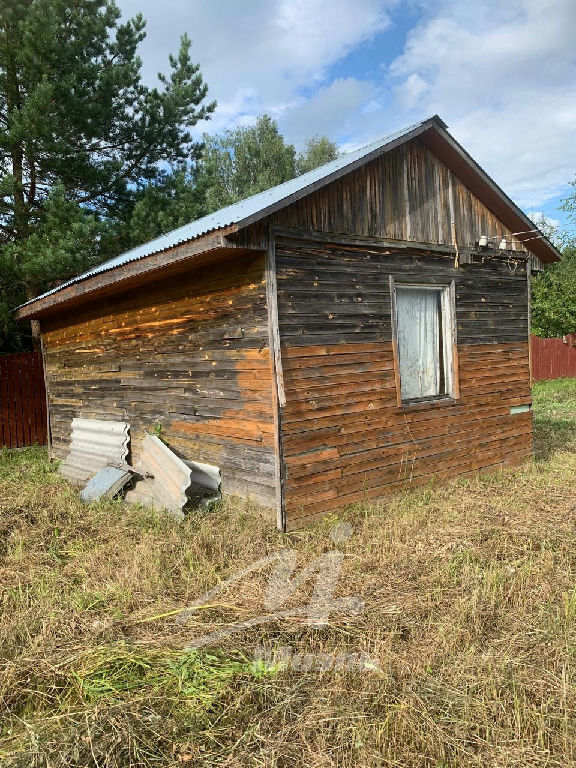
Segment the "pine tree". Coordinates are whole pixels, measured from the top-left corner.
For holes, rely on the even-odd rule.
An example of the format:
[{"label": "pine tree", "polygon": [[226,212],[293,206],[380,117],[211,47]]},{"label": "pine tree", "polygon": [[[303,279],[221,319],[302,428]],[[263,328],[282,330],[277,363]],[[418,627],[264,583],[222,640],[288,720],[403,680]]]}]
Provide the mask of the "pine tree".
[{"label": "pine tree", "polygon": [[145,34],[145,23],[141,15],[122,23],[114,0],[14,0],[2,4],[0,23],[0,161],[4,172],[0,182],[0,280],[5,290],[0,300],[0,315],[7,333],[7,306],[33,296],[107,257],[105,244],[113,242],[110,225],[132,206],[136,187],[157,180],[163,164],[176,164],[199,156],[199,144],[193,140],[190,129],[213,112],[216,104],[206,102],[207,90],[198,66],[190,60],[190,40],[184,35],[178,55],[169,57],[170,75],[159,75],[158,87],[143,86],[137,49]]}]

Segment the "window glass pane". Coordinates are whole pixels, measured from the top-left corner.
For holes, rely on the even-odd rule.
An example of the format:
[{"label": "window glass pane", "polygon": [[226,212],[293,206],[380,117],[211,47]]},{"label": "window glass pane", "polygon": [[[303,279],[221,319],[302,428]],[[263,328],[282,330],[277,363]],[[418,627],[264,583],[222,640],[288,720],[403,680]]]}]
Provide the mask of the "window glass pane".
[{"label": "window glass pane", "polygon": [[446,393],[446,381],[444,359],[442,297],[443,289],[432,289],[413,287],[397,286],[396,296],[397,312],[397,337],[402,399],[407,400],[438,396]]}]

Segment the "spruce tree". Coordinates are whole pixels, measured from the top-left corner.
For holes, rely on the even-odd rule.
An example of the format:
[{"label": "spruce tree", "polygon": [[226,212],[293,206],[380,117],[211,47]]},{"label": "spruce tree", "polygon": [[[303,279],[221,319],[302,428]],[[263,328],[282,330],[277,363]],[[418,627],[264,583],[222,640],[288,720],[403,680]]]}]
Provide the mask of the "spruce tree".
[{"label": "spruce tree", "polygon": [[169,75],[160,75],[157,87],[143,85],[137,48],[145,36],[145,23],[141,15],[124,22],[114,0],[12,0],[2,3],[0,22],[0,158],[3,174],[0,185],[0,319],[14,346],[19,346],[14,333],[10,334],[8,308],[49,288],[121,249],[113,225],[132,206],[136,187],[155,182],[164,168],[198,157],[200,148],[190,130],[199,120],[208,119],[216,104],[207,102],[207,89],[198,66],[190,60],[190,40],[184,35],[177,56],[169,56]]}]

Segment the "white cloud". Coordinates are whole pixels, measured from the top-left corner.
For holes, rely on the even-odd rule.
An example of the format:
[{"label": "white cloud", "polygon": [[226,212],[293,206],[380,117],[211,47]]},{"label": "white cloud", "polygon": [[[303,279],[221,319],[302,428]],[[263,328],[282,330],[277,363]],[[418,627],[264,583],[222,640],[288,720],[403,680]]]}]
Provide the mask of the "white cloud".
[{"label": "white cloud", "polygon": [[288,140],[300,146],[313,134],[344,137],[349,136],[356,137],[358,130],[358,122],[363,111],[369,110],[375,93],[375,84],[350,77],[336,80],[320,90],[311,97],[296,103],[285,110],[281,116],[281,128]]},{"label": "white cloud", "polygon": [[[124,15],[132,15],[141,9],[148,20],[148,37],[142,49],[146,77],[150,82],[158,71],[166,71],[168,53],[176,50],[180,34],[187,31],[193,42],[192,53],[219,105],[211,123],[200,127],[214,131],[254,120],[264,110],[277,118],[288,139],[300,146],[306,137],[323,132],[350,149],[424,117],[438,112],[458,140],[522,207],[538,209],[565,190],[576,171],[576,59],[574,55],[576,0],[344,0],[162,0],[118,0]],[[330,80],[330,67],[380,32],[390,29],[389,11],[416,8],[419,18],[407,36],[401,53],[392,63],[386,43],[370,65],[371,81],[360,69]]]},{"label": "white cloud", "polygon": [[[169,0],[160,3],[150,0],[119,0],[124,16],[131,16],[141,9],[148,22],[148,36],[142,47],[145,77],[151,82],[158,71],[166,70],[168,53],[174,51],[183,32],[188,32],[193,42],[192,57],[201,63],[201,70],[210,90],[210,96],[218,100],[218,109],[213,118],[212,131],[236,125],[242,118],[253,117],[264,111],[279,117],[286,111],[290,121],[295,108],[305,106],[307,99],[302,95],[326,85],[326,70],[357,46],[389,26],[387,9],[398,0],[253,0],[220,0],[216,2]],[[307,136],[322,130],[312,123],[306,132]],[[312,106],[308,113],[310,121],[320,115]],[[345,87],[339,90],[345,96]]]},{"label": "white cloud", "polygon": [[450,130],[493,177],[521,206],[538,206],[562,192],[576,171],[576,65],[573,50],[576,25],[576,3],[572,0],[512,0],[502,4],[500,0],[484,0],[480,3],[470,3],[459,0],[426,3],[424,16],[409,35],[403,53],[389,67],[390,82],[395,89],[397,105],[411,117],[405,93],[414,93],[414,83],[418,84],[412,106],[420,116],[437,112],[448,122]]},{"label": "white cloud", "polygon": [[527,214],[532,221],[539,225],[543,223],[549,227],[556,229],[560,227],[561,223],[560,220],[549,217],[545,215],[543,211],[531,211],[527,213]]},{"label": "white cloud", "polygon": [[397,96],[400,103],[405,109],[410,109],[416,106],[421,100],[423,96],[428,90],[429,86],[425,79],[417,73],[413,72],[397,87]]}]

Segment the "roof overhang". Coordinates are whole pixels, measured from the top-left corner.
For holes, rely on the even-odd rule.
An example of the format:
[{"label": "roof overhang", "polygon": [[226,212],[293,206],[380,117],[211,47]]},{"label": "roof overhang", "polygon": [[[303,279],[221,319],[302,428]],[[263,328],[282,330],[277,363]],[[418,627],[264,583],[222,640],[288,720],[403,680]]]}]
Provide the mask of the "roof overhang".
[{"label": "roof overhang", "polygon": [[16,319],[33,319],[46,316],[62,310],[68,310],[86,302],[111,296],[122,292],[128,289],[135,290],[172,275],[178,275],[192,267],[197,268],[230,258],[253,252],[245,248],[239,248],[227,240],[227,235],[236,231],[236,227],[227,229],[225,234],[221,232],[209,234],[188,243],[117,267],[65,286],[61,290],[48,293],[18,308],[15,312]]},{"label": "roof overhang", "polygon": [[[418,138],[514,233],[537,229],[535,225],[447,131],[445,123],[436,115],[399,133],[387,140],[371,145],[364,152],[358,151],[337,161],[327,164],[325,175],[313,172],[300,177],[301,185],[294,180],[230,207],[228,217],[236,217],[234,222],[188,239],[171,238],[175,244],[167,248],[165,243],[171,242],[169,234],[138,248],[64,284],[20,306],[15,313],[17,319],[37,318],[63,304],[70,305],[89,299],[91,294],[105,295],[122,290],[129,281],[150,281],[150,275],[172,269],[180,270],[182,264],[192,260],[195,264],[206,263],[212,258],[215,251],[221,251],[220,257],[242,251],[228,238],[242,229],[263,219],[403,144]],[[530,238],[529,250],[545,264],[561,260],[561,255],[551,242],[541,233],[541,237],[525,236]],[[213,219],[220,223],[228,209],[223,209],[219,221],[217,214],[205,217],[206,221]],[[172,233],[182,238],[186,238],[186,226]]]}]

